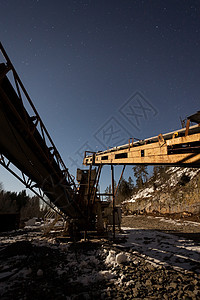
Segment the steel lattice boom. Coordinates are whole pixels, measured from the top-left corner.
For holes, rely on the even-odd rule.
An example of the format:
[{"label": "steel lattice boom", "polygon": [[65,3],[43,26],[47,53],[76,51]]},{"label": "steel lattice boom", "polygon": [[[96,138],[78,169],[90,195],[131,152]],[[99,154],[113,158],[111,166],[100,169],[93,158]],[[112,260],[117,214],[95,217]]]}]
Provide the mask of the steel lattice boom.
[{"label": "steel lattice boom", "polygon": [[[0,163],[25,184],[26,186],[34,191],[37,187],[39,190],[38,194],[42,197],[44,194],[65,214],[73,218],[80,218],[82,214],[78,203],[76,197],[77,192],[75,183],[64,163],[49,134],[13,66],[2,45],[0,43],[0,49],[4,56],[6,62],[0,64],[0,154]],[[17,175],[12,166],[14,166],[21,171],[21,176]],[[12,80],[15,85],[15,89],[11,82]],[[12,77],[10,82],[8,76]]]}]

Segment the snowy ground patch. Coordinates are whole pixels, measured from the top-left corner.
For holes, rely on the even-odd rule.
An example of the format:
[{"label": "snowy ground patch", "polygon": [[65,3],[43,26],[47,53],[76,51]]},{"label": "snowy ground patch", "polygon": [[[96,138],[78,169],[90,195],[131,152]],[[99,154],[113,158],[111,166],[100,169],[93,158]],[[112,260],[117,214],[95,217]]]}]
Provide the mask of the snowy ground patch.
[{"label": "snowy ground patch", "polygon": [[147,259],[159,265],[170,265],[177,268],[189,270],[195,270],[200,273],[200,245],[191,240],[187,240],[179,237],[178,236],[165,233],[154,230],[149,230],[129,228],[122,228],[127,236],[127,240],[124,246],[132,249],[141,253],[147,257]]}]

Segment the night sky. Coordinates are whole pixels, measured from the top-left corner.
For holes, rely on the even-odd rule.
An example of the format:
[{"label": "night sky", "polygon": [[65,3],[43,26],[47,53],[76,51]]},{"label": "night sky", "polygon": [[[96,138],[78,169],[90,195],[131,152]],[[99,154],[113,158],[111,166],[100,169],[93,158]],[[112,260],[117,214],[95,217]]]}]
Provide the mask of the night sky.
[{"label": "night sky", "polygon": [[[180,117],[183,119],[199,110],[200,84],[200,1],[180,0],[155,1],[149,0],[144,1],[128,0],[77,1],[63,0],[54,1],[42,0],[0,0],[0,38],[9,56],[70,172],[75,176],[77,167],[81,167],[84,150],[98,151],[110,147],[127,143],[129,137],[145,138],[175,130],[181,127]],[[5,170],[0,167],[0,181],[5,189],[19,191],[24,187]],[[104,185],[109,184],[106,170],[102,180]],[[130,167],[125,177],[132,173]]]}]

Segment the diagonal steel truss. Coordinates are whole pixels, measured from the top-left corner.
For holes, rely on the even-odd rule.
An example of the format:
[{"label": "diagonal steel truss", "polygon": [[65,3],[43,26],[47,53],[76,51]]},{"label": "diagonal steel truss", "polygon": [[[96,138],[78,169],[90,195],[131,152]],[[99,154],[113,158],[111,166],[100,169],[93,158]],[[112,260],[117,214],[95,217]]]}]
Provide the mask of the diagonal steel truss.
[{"label": "diagonal steel truss", "polygon": [[[34,105],[25,88],[7,54],[1,43],[0,44],[0,50],[5,60],[5,63],[3,67],[0,71],[0,79],[6,76],[10,76],[13,83],[14,81],[14,89],[21,103],[21,107],[22,115],[16,114],[20,121],[24,126],[32,138],[34,133],[37,130],[40,134],[43,144],[49,149],[48,153],[44,153],[41,148],[38,142],[38,149],[40,149],[41,156],[45,157],[45,160],[48,161],[49,165],[53,169],[52,161],[56,162],[57,165],[62,174],[63,182],[67,182],[73,192],[70,196],[75,196],[77,192],[77,188],[75,183],[74,178],[69,172],[62,159],[59,153],[37,111]],[[5,153],[0,153],[0,164],[5,168],[28,188],[33,192],[53,209],[55,210],[54,206],[50,204],[45,199],[45,195],[42,186],[38,186],[37,182],[35,182],[20,169],[18,168],[19,172],[16,171],[16,167]],[[30,125],[30,118],[28,121],[27,112],[28,110],[30,113],[32,123]],[[14,108],[10,108],[14,110],[13,111],[15,114]],[[67,191],[67,187],[66,185],[66,193]]]}]

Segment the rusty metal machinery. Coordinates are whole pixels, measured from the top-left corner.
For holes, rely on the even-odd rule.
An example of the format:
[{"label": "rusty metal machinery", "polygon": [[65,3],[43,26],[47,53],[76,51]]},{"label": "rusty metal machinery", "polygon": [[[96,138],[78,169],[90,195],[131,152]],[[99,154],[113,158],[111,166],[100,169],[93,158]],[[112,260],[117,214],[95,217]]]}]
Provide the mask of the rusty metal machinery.
[{"label": "rusty metal machinery", "polygon": [[[0,63],[0,164],[6,168],[31,190],[44,200],[45,195],[49,198],[51,202],[59,208],[62,213],[74,219],[85,222],[85,207],[82,207],[82,203],[78,200],[77,193],[77,189],[73,178],[70,174],[52,140],[29,96],[14,68],[2,45],[0,43],[0,49],[5,59],[5,63]],[[15,166],[20,172],[16,173]],[[10,83],[13,82],[15,87]]]},{"label": "rusty metal machinery", "polygon": [[[111,165],[111,174],[112,190],[111,194],[112,198],[112,213],[113,235],[115,237],[116,216],[115,197],[126,165],[163,165],[185,167],[200,167],[200,112],[197,113],[189,117],[188,116],[186,127],[177,131],[164,134],[159,134],[158,136],[138,141],[134,141],[134,139],[129,139],[128,144],[116,147],[103,151],[95,153],[95,152],[86,151],[83,163],[84,165],[94,166],[102,167],[105,165]],[[117,187],[114,190],[114,165],[123,165],[123,167]],[[199,124],[198,125],[190,126],[191,121]]]},{"label": "rusty metal machinery", "polygon": [[[102,152],[92,153],[85,152],[84,164],[89,166],[89,170],[77,170],[77,179],[79,186],[77,187],[73,178],[70,174],[51,138],[30,98],[1,43],[0,44],[0,50],[4,56],[5,62],[0,64],[0,164],[15,176],[28,188],[45,201],[45,195],[50,201],[50,205],[53,209],[58,208],[57,212],[61,211],[61,215],[65,215],[77,221],[81,230],[87,230],[92,227],[96,226],[101,232],[103,221],[103,217],[102,213],[104,204],[96,193],[103,165],[111,165],[112,193],[109,195],[112,196],[113,232],[115,231],[116,218],[115,197],[118,187],[114,190],[114,165],[124,165],[119,182],[121,180],[126,164],[132,164],[155,165],[157,164],[164,165],[190,167],[200,167],[200,112],[188,117],[186,128],[166,134],[139,141],[134,141],[134,139],[130,139],[128,144],[113,148]],[[190,126],[190,121],[198,123],[198,125]],[[94,165],[98,168],[92,169]],[[96,220],[97,217],[97,225],[94,224]]]},{"label": "rusty metal machinery", "polygon": [[188,117],[186,128],[165,134],[159,134],[158,136],[134,142],[134,139],[129,139],[129,143],[121,146],[115,147],[105,151],[94,153],[90,153],[86,151],[83,164],[87,165],[94,165],[98,166],[109,165],[125,165],[129,164],[134,165],[163,165],[187,167],[200,167],[200,124],[192,126],[190,126],[190,121],[199,123],[200,119],[200,112]]}]

